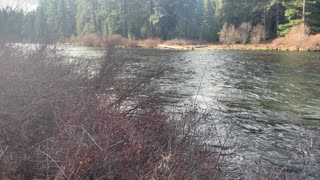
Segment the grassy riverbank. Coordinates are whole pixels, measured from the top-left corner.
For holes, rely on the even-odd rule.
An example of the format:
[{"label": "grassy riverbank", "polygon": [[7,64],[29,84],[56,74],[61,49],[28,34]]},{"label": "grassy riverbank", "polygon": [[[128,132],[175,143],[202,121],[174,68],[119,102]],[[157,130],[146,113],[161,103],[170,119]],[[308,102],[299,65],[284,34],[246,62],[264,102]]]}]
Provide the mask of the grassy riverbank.
[{"label": "grassy riverbank", "polygon": [[312,35],[300,40],[292,40],[292,38],[285,37],[272,40],[259,44],[235,44],[231,45],[215,44],[195,44],[197,45],[189,44],[185,45],[179,44],[171,44],[167,45],[166,43],[158,45],[158,48],[163,49],[186,50],[252,50],[275,51],[320,51],[320,34],[316,34],[318,35]]},{"label": "grassy riverbank", "polygon": [[267,44],[251,45],[222,45],[218,44],[198,45],[197,46],[191,45],[185,46],[175,45],[171,46],[160,44],[158,46],[159,49],[184,50],[268,50],[287,51],[296,51],[296,48],[294,47],[282,47],[272,46]]},{"label": "grassy riverbank", "polygon": [[211,44],[205,45],[186,45],[188,46],[175,45],[171,46],[160,44],[158,46],[159,49],[183,50],[241,50],[262,51],[320,51],[320,46],[318,47],[302,47],[298,49],[297,47],[290,45],[276,45],[269,43],[271,44],[266,43],[268,44],[260,44],[254,45],[250,44],[246,45],[242,45],[238,44],[234,45]]}]

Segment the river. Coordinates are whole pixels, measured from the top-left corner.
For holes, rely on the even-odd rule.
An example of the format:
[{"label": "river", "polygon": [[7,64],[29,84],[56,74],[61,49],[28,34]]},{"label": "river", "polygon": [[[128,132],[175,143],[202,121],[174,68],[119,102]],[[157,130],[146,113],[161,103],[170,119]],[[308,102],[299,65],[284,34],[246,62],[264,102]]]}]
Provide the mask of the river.
[{"label": "river", "polygon": [[[319,136],[320,130],[320,53],[312,52],[287,52],[265,51],[177,51],[146,49],[121,49],[121,54],[127,58],[123,65],[128,71],[138,71],[151,69],[155,67],[168,67],[172,69],[159,78],[152,82],[158,87],[157,91],[171,103],[167,105],[179,109],[196,102],[200,108],[213,111],[214,122],[207,124],[208,128],[214,124],[227,125],[236,124],[235,140],[230,145],[230,156],[235,165],[230,169],[236,171],[240,169],[249,174],[262,170],[257,166],[270,167],[276,167],[273,171],[280,171],[290,177],[299,177],[302,171],[307,179],[317,179],[320,175],[320,140]],[[90,60],[102,59],[104,49],[69,46],[63,46],[65,55],[75,59],[80,57]]]}]

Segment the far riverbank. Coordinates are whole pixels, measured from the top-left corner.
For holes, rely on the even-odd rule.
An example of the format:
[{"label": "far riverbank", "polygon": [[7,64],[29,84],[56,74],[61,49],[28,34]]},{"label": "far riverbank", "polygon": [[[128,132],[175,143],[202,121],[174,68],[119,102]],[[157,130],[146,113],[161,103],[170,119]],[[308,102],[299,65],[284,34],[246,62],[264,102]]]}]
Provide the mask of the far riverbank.
[{"label": "far riverbank", "polygon": [[65,42],[69,44],[84,46],[104,47],[106,43],[111,43],[124,48],[136,48],[159,49],[182,50],[242,50],[265,51],[320,51],[320,34],[312,35],[302,39],[295,39],[284,37],[266,41],[266,42],[258,44],[233,44],[229,45],[223,44],[212,44],[203,42],[181,39],[176,39],[164,41],[158,38],[141,40],[134,40],[125,38],[119,35],[113,35],[106,38],[102,38],[94,34],[89,34],[82,37],[79,37]]},{"label": "far riverbank", "polygon": [[199,45],[185,45],[187,46],[179,45],[171,45],[159,44],[156,48],[162,49],[181,50],[244,50],[271,51],[320,51],[320,46],[318,47],[310,48],[312,47],[304,47],[298,48],[294,46],[278,46],[271,44],[265,44],[251,45],[253,44],[242,45],[238,44],[234,45],[221,45],[217,44]]}]

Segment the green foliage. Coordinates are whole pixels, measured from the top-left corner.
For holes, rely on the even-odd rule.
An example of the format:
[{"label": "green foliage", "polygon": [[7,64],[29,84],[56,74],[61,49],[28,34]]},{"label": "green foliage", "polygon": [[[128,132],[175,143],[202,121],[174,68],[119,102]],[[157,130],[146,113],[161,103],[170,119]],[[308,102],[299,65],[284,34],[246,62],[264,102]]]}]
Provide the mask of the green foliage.
[{"label": "green foliage", "polygon": [[214,9],[215,9],[216,4],[209,0],[204,0],[203,3],[203,8],[204,14],[203,21],[201,29],[201,38],[202,40],[213,41],[217,41],[218,38],[217,33],[218,35],[217,23],[215,18],[213,18],[215,13]]},{"label": "green foliage", "polygon": [[281,36],[285,36],[290,30],[293,26],[303,23],[310,27],[311,33],[315,33],[320,32],[320,1],[318,0],[288,0],[283,2],[283,4],[285,8],[285,21],[283,24],[279,25],[279,35]]},{"label": "green foliage", "polygon": [[311,34],[312,33],[319,33],[320,31],[320,0],[312,0],[314,1],[309,0],[307,4],[306,5],[306,10],[307,10],[305,23],[309,26]]},{"label": "green foliage", "polygon": [[290,1],[285,1],[284,0],[283,5],[285,8],[285,13],[284,11],[285,19],[285,23],[279,25],[278,30],[278,35],[283,36],[285,36],[289,32],[292,27],[299,24],[303,22],[303,8],[304,4],[302,3],[305,1],[301,0],[288,0]]},{"label": "green foliage", "polygon": [[302,23],[304,21],[301,19],[294,19],[288,22],[289,23],[279,25],[279,34],[280,36],[284,36],[288,34],[293,26],[297,25]]},{"label": "green foliage", "polygon": [[88,0],[78,0],[77,8],[76,21],[77,34],[79,35],[83,35],[87,33],[92,33],[95,31],[94,22],[92,14],[92,9],[91,5]]}]

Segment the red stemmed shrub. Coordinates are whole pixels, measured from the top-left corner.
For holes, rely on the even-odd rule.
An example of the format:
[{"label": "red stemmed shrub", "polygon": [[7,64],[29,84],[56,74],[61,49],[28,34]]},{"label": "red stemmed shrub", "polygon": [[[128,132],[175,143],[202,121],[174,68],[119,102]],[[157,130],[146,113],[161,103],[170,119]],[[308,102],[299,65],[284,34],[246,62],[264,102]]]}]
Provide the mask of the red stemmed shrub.
[{"label": "red stemmed shrub", "polygon": [[28,50],[24,48],[1,45],[0,60],[0,179],[145,179],[209,179],[215,177],[220,172],[214,154],[201,148],[202,142],[197,134],[202,121],[206,116],[199,116],[193,111],[184,113],[177,119],[173,121],[168,121],[168,116],[164,115],[162,108],[162,100],[152,93],[152,88],[148,82],[159,75],[164,71],[153,70],[142,77],[129,80],[119,78],[115,75],[121,71],[121,57],[116,52],[115,46],[118,38],[114,40],[109,40],[106,46],[106,53],[104,61],[99,65],[99,69],[94,73],[94,77],[88,75],[92,65],[88,64],[87,70],[83,63],[69,63],[55,53],[54,49],[45,47],[35,50]]}]

